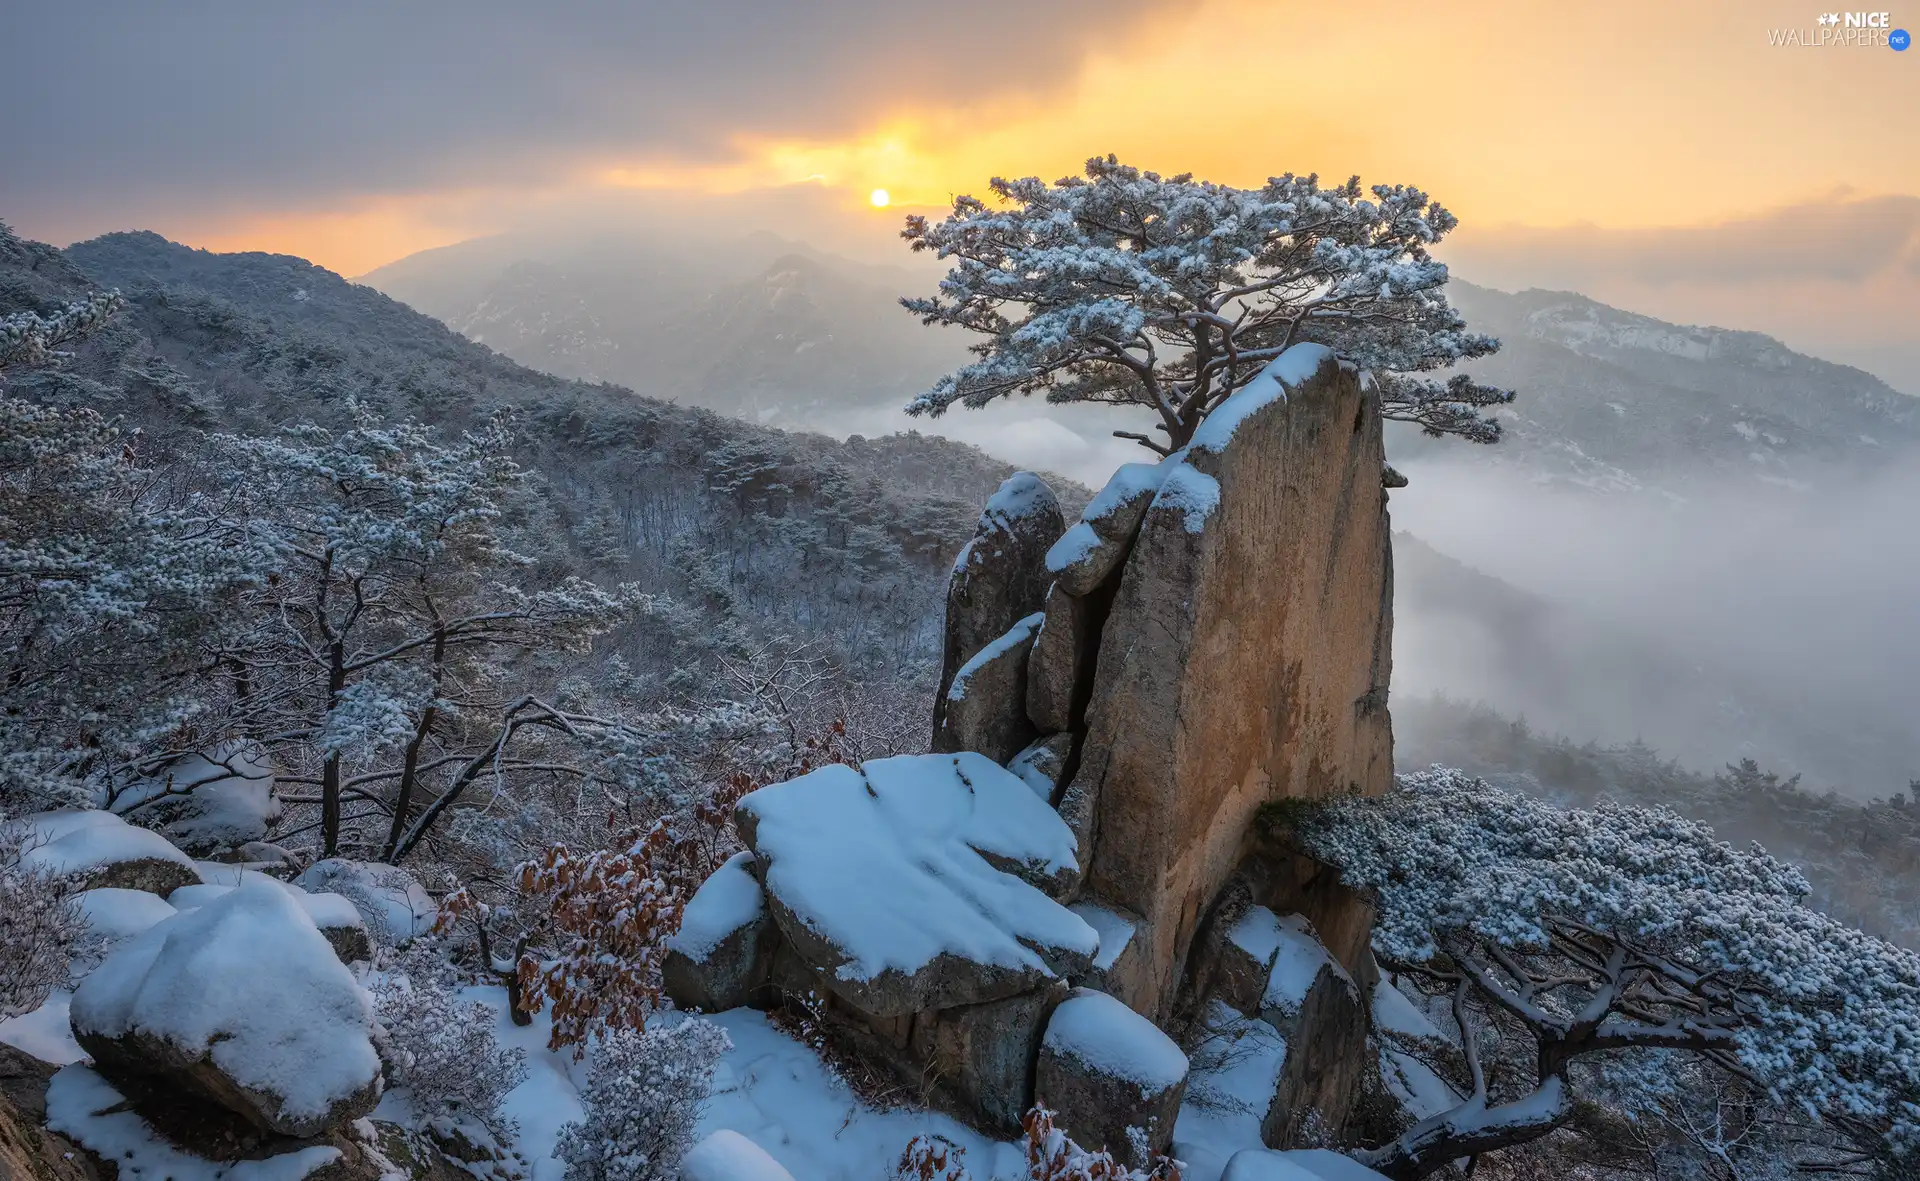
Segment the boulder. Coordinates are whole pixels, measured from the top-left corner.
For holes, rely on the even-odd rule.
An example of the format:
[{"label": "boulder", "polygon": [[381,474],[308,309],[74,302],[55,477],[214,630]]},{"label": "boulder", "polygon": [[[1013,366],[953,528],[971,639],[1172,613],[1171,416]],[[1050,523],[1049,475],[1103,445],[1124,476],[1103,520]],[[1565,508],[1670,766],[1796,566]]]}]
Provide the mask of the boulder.
[{"label": "boulder", "polygon": [[115,794],[110,808],[123,815],[137,814],[140,822],[159,831],[177,846],[197,855],[263,841],[280,821],[281,809],[270,759],[264,749],[253,744],[236,743],[181,757]]},{"label": "boulder", "polygon": [[230,1110],[264,1131],[288,1137],[312,1137],[370,1112],[381,1092],[380,1062],[374,1048],[376,1027],[369,998],[292,895],[281,886],[246,881],[229,892],[157,924],[117,948],[75,989],[69,1010],[73,1033],[104,1076],[140,1084],[157,1077],[171,1090],[189,1090]]},{"label": "boulder", "polygon": [[76,896],[89,932],[103,950],[135,936],[177,913],[176,905],[147,891],[108,887],[85,890]]},{"label": "boulder", "polygon": [[909,1047],[924,1071],[967,1115],[1006,1136],[1018,1136],[1021,1117],[1033,1103],[1033,1068],[1050,1012],[1069,992],[1063,981],[1008,998],[921,1015],[914,1023]]},{"label": "boulder", "polygon": [[331,893],[345,897],[360,914],[371,938],[382,946],[397,947],[431,931],[438,914],[438,905],[410,873],[396,866],[331,857],[315,863],[293,880],[295,885],[312,894]]},{"label": "boulder", "polygon": [[1260,1017],[1284,1036],[1288,1050],[1273,1101],[1261,1128],[1264,1143],[1283,1149],[1341,1137],[1370,1064],[1367,1011],[1359,989],[1343,966],[1320,944],[1311,927],[1300,915],[1278,916],[1270,931],[1275,950],[1265,989],[1260,1000]]},{"label": "boulder", "polygon": [[703,883],[685,907],[679,931],[667,941],[662,968],[664,990],[679,1008],[717,1012],[746,1005],[759,994],[768,981],[775,934],[761,885],[752,872],[755,857],[744,850],[728,860]]},{"label": "boulder", "polygon": [[285,891],[304,911],[332,947],[342,963],[371,962],[373,944],[364,920],[356,907],[345,897],[332,893],[314,893],[244,866],[215,862],[196,862],[204,880],[202,884],[180,888],[167,901],[181,911],[201,906],[230,893],[243,882],[250,881]]},{"label": "boulder", "polygon": [[1383,459],[1377,390],[1320,345],[1299,345],[1278,358],[1202,423],[1185,451],[1169,459],[1128,554],[1102,634],[1079,764],[1060,804],[1063,816],[1089,853],[1086,886],[1103,899],[1138,913],[1153,970],[1121,997],[1139,1012],[1167,1016],[1198,924],[1246,854],[1257,809],[1276,800],[1385,791],[1393,771],[1386,691],[1390,657],[1389,530],[1380,475]]},{"label": "boulder", "polygon": [[1046,1028],[1036,1067],[1034,1101],[1054,1111],[1057,1124],[1084,1149],[1109,1151],[1124,1162],[1133,1156],[1127,1129],[1138,1128],[1145,1132],[1151,1152],[1164,1153],[1170,1144],[1188,1073],[1188,1060],[1175,1043],[1155,1025],[1108,994],[1080,987],[1054,1009]]},{"label": "boulder", "polygon": [[1277,915],[1263,906],[1248,906],[1237,919],[1223,925],[1210,983],[1210,994],[1247,1016],[1261,1016],[1261,1007],[1286,930]]},{"label": "boulder", "polygon": [[115,1170],[90,1152],[46,1127],[46,1093],[56,1068],[12,1046],[0,1042],[0,1177],[10,1181],[113,1181]]},{"label": "boulder", "polygon": [[722,1129],[711,1134],[688,1151],[680,1164],[679,1181],[794,1181],[792,1175],[763,1149],[746,1137],[730,1129]]},{"label": "boulder", "polygon": [[1112,993],[1114,984],[1138,975],[1145,966],[1144,942],[1135,939],[1138,926],[1138,918],[1090,898],[1083,898],[1071,904],[1070,909],[1095,929],[1099,936],[1099,947],[1089,971],[1075,982],[1102,992]]},{"label": "boulder", "polygon": [[1007,768],[1029,786],[1037,796],[1050,804],[1057,794],[1064,777],[1073,747],[1072,734],[1057,733],[1039,739],[1007,761]]},{"label": "boulder", "polygon": [[1004,764],[1036,737],[1035,726],[1029,721],[1026,701],[1029,655],[1043,616],[1037,612],[1023,618],[968,659],[954,675],[945,695],[945,710],[936,729],[932,746],[935,753],[977,752]]},{"label": "boulder", "polygon": [[832,765],[746,795],[735,810],[735,823],[760,867],[769,911],[784,943],[851,1007],[872,1018],[895,1017],[1007,998],[1087,971],[1099,941],[1091,927],[1048,895],[1073,879],[1076,849],[1064,824],[1018,777],[979,753],[875,759],[860,766]]},{"label": "boulder", "polygon": [[1024,471],[1011,475],[987,501],[974,534],[956,558],[947,590],[942,673],[936,689],[933,734],[939,735],[947,706],[947,692],[962,664],[1019,621],[1041,609],[1050,578],[1045,569],[1045,555],[1065,526],[1055,493],[1037,474]]},{"label": "boulder", "polygon": [[1057,587],[1074,596],[1087,596],[1111,580],[1119,573],[1137,531],[1171,464],[1126,463],[1120,466],[1099,493],[1086,506],[1078,523],[1065,531],[1046,553],[1045,564]]},{"label": "boulder", "polygon": [[1104,611],[1104,595],[1098,602],[1070,594],[1056,584],[1046,597],[1042,624],[1033,644],[1026,671],[1025,701],[1028,717],[1042,733],[1075,731],[1082,725],[1087,698],[1090,694]]},{"label": "boulder", "polygon": [[26,818],[27,842],[21,858],[22,866],[80,879],[89,888],[110,888],[139,890],[165,897],[180,887],[200,881],[192,860],[157,833],[131,825],[111,812],[100,810],[70,810],[41,813]]}]

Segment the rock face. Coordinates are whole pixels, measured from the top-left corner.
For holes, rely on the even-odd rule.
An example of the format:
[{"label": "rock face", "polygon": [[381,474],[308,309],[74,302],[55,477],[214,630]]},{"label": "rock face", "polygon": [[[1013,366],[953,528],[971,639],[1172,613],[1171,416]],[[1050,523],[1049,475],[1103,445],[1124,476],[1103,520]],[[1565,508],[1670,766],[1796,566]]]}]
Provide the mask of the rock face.
[{"label": "rock face", "polygon": [[954,675],[945,696],[944,711],[934,737],[933,750],[939,753],[975,751],[1004,764],[1036,737],[1036,729],[1029,719],[1026,700],[1029,658],[1043,615],[1036,613],[1021,618],[1007,631],[972,656]]},{"label": "rock face", "polygon": [[1057,1124],[1085,1149],[1105,1149],[1123,1161],[1132,1158],[1128,1128],[1140,1128],[1153,1152],[1164,1152],[1170,1143],[1187,1076],[1188,1061],[1177,1045],[1156,1026],[1105,993],[1079,988],[1055,1009],[1047,1025],[1036,1068],[1035,1099],[1055,1112]]},{"label": "rock face", "polygon": [[1006,480],[986,504],[974,535],[957,557],[947,591],[943,671],[936,690],[933,732],[937,736],[942,733],[948,690],[961,666],[1020,620],[1041,609],[1050,579],[1044,565],[1047,551],[1065,526],[1058,501],[1051,488],[1034,472],[1017,472]]},{"label": "rock face", "polygon": [[8,1181],[100,1181],[113,1175],[110,1165],[104,1172],[98,1159],[57,1133],[45,1129],[47,1087],[56,1069],[9,1045],[0,1042],[0,1177]]},{"label": "rock face", "polygon": [[1100,898],[1140,914],[1149,969],[1119,984],[1121,998],[1141,1013],[1167,1017],[1199,922],[1248,851],[1254,815],[1263,803],[1346,792],[1379,793],[1391,780],[1391,732],[1386,702],[1390,655],[1389,529],[1380,475],[1383,459],[1377,394],[1356,370],[1319,346],[1296,346],[1204,421],[1184,456],[1168,461],[1126,561],[1102,635],[1080,763],[1061,810],[1091,853],[1086,884]]},{"label": "rock face", "polygon": [[77,988],[70,1003],[73,1034],[104,1075],[144,1086],[152,1078],[201,1095],[273,1134],[309,1138],[370,1112],[381,1093],[380,1063],[373,1044],[375,1025],[369,999],[295,899],[279,884],[244,882],[223,896],[157,924],[114,950]]},{"label": "rock face", "polygon": [[679,1008],[718,1012],[750,1003],[768,980],[774,940],[772,922],[760,883],[753,875],[754,856],[744,851],[731,858],[702,884],[685,908],[680,929],[667,943],[662,969],[664,989]]}]

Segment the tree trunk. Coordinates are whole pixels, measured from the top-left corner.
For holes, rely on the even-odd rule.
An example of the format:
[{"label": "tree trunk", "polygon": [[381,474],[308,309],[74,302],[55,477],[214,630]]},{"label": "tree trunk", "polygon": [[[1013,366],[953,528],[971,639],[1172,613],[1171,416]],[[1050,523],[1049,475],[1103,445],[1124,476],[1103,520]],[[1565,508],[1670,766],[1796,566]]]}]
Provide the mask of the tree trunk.
[{"label": "tree trunk", "polygon": [[[341,756],[336,752],[328,756],[323,765],[322,776],[322,816],[321,821],[324,857],[338,856],[342,820],[341,793]],[[345,687],[344,644],[337,641],[330,646],[328,705],[329,712],[336,704]]]},{"label": "tree trunk", "polygon": [[1414,1125],[1393,1142],[1380,1148],[1353,1153],[1356,1160],[1395,1181],[1418,1181],[1447,1166],[1450,1162],[1534,1140],[1565,1124],[1574,1112],[1564,1079],[1557,1075],[1548,1077],[1535,1092],[1522,1099],[1490,1108],[1478,1099]]}]

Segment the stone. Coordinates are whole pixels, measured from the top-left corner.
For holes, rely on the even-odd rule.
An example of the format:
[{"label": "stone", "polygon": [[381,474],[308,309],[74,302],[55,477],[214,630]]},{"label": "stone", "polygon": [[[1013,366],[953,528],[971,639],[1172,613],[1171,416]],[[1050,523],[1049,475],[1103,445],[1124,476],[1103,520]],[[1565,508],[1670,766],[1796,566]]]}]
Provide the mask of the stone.
[{"label": "stone", "polygon": [[1081,727],[1092,683],[1105,604],[1070,594],[1056,584],[1046,597],[1043,622],[1033,644],[1026,671],[1025,699],[1028,718],[1041,733],[1076,731]]},{"label": "stone", "polygon": [[[1275,1096],[1262,1125],[1262,1141],[1271,1147],[1288,1148],[1342,1139],[1373,1055],[1369,1045],[1365,1008],[1351,981],[1342,974],[1326,968],[1317,973],[1302,1003],[1282,1031],[1288,1048]],[[1263,1020],[1274,1021],[1263,1012]]]},{"label": "stone", "polygon": [[191,859],[158,834],[135,826],[106,810],[80,810],[41,813],[26,818],[28,838],[20,860],[24,866],[81,879],[87,889],[107,888],[141,890],[164,897],[180,887],[199,883],[200,878]]},{"label": "stone", "polygon": [[61,1135],[45,1128],[47,1087],[57,1068],[7,1044],[0,1042],[0,1177],[10,1181],[112,1181],[115,1171],[110,1164],[103,1169],[101,1159]]},{"label": "stone", "polygon": [[978,752],[999,763],[1006,763],[1037,735],[1026,708],[1029,655],[1043,616],[1036,612],[1017,621],[1008,631],[974,654],[955,674],[946,693],[945,709],[931,745],[935,753]]},{"label": "stone", "polygon": [[661,972],[665,991],[679,1008],[713,1013],[746,1005],[759,995],[768,982],[776,934],[761,885],[752,872],[754,856],[744,850],[728,860],[703,883],[686,905],[679,931],[667,941]]},{"label": "stone", "polygon": [[114,949],[75,989],[70,1006],[72,1033],[103,1075],[116,1082],[143,1086],[158,1078],[170,1092],[191,1092],[240,1116],[268,1134],[296,1138],[314,1137],[371,1112],[381,1092],[381,1065],[373,1042],[378,1033],[369,998],[285,885],[268,881],[252,881],[148,929]]},{"label": "stone", "polygon": [[315,863],[293,880],[295,885],[311,893],[332,893],[344,897],[359,911],[371,938],[382,946],[399,947],[432,930],[438,915],[438,905],[409,871],[396,866],[331,857]]},{"label": "stone", "polygon": [[262,843],[279,823],[282,810],[271,760],[263,748],[249,743],[234,743],[179,757],[146,778],[132,783],[115,793],[111,808],[125,815],[137,814],[141,823],[156,830],[180,848],[198,856],[250,843]]},{"label": "stone", "polygon": [[1249,906],[1231,923],[1223,924],[1210,985],[1211,994],[1247,1016],[1259,1016],[1282,937],[1278,916],[1263,906]]},{"label": "stone", "polygon": [[937,1091],[945,1091],[959,1107],[976,1120],[1006,1136],[1018,1135],[1021,1117],[1033,1104],[1033,1068],[1049,1014],[1069,991],[1064,982],[1053,982],[1033,991],[1000,1000],[923,1014],[914,1024],[909,1047]]},{"label": "stone", "polygon": [[1046,567],[1058,587],[1070,595],[1087,596],[1112,580],[1120,571],[1139,527],[1164,478],[1171,469],[1169,464],[1130,463],[1121,465],[1098,494],[1086,506],[1077,525],[1067,530],[1047,552]]},{"label": "stone", "polygon": [[767,905],[782,941],[849,1006],[870,1018],[890,1018],[1001,999],[1084,973],[1098,947],[1097,933],[1048,894],[1071,886],[1077,853],[1064,823],[1018,776],[976,752],[876,759],[859,766],[834,765],[749,793],[735,809],[735,826],[760,867]]},{"label": "stone", "polygon": [[1385,791],[1392,779],[1391,730],[1385,699],[1390,660],[1390,535],[1380,474],[1383,462],[1378,390],[1322,346],[1293,347],[1202,422],[1184,456],[1169,462],[1128,555],[1102,634],[1079,763],[1060,810],[1088,857],[1085,886],[1101,898],[1139,914],[1152,970],[1120,996],[1138,1012],[1168,1017],[1200,922],[1248,852],[1258,809],[1278,800]]},{"label": "stone", "polygon": [[1084,1149],[1108,1151],[1123,1161],[1133,1157],[1127,1129],[1134,1127],[1144,1130],[1151,1152],[1164,1153],[1170,1144],[1188,1073],[1188,1061],[1177,1045],[1155,1025],[1108,994],[1080,987],[1052,1011],[1043,1037],[1035,1072],[1035,1101],[1055,1112],[1056,1124]]},{"label": "stone", "polygon": [[1007,762],[1007,768],[1029,786],[1037,796],[1051,804],[1064,781],[1074,743],[1072,734],[1058,733],[1038,739]]},{"label": "stone", "polygon": [[1064,519],[1053,490],[1035,473],[1024,471],[1012,474],[987,501],[974,534],[956,558],[947,589],[942,673],[936,689],[933,734],[940,735],[950,686],[961,665],[1020,620],[1041,610],[1051,577],[1045,569],[1046,552],[1063,531]]},{"label": "stone", "polygon": [[1145,944],[1135,938],[1138,927],[1137,917],[1091,898],[1083,898],[1070,904],[1070,909],[1096,930],[1100,938],[1099,948],[1087,973],[1074,983],[1112,994],[1124,982],[1137,976],[1145,968]]}]

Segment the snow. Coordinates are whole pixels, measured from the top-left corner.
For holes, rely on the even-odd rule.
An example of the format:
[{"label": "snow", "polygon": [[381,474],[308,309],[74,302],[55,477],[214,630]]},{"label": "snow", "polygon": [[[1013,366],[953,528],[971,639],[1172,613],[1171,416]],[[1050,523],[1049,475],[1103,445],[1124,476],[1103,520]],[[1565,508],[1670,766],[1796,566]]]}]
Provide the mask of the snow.
[{"label": "snow", "polygon": [[836,764],[748,794],[737,806],[753,821],[753,848],[766,863],[766,886],[797,918],[848,956],[837,972],[845,980],[870,980],[891,969],[912,975],[944,953],[982,964],[1050,972],[1031,945],[1071,949],[1092,956],[1099,937],[1086,922],[1019,877],[996,868],[983,853],[1046,878],[1076,868],[1076,840],[1064,821],[1019,778],[981,754],[901,756],[867,762],[859,768]]},{"label": "snow", "polygon": [[1218,480],[1195,469],[1183,460],[1168,472],[1152,504],[1152,508],[1183,512],[1185,530],[1190,533],[1201,533],[1207,518],[1219,504],[1221,491]]},{"label": "snow", "polygon": [[1173,1155],[1186,1164],[1184,1181],[1216,1181],[1235,1152],[1264,1147],[1260,1129],[1275,1094],[1284,1065],[1286,1046],[1284,1038],[1268,1023],[1243,1016],[1221,1001],[1210,1002],[1199,1044],[1195,1048],[1188,1085],[1174,1128]]},{"label": "snow", "polygon": [[988,664],[1020,645],[1028,643],[1044,621],[1044,612],[1036,612],[1018,621],[1004,634],[988,644],[966,661],[956,673],[947,694],[948,700],[956,702],[964,700],[971,677]]},{"label": "snow", "polygon": [[1415,1057],[1399,1050],[1384,1048],[1380,1055],[1380,1065],[1383,1081],[1388,1090],[1416,1120],[1424,1120],[1457,1107],[1463,1100],[1436,1072]]},{"label": "snow", "polygon": [[1226,1168],[1221,1181],[1386,1181],[1382,1175],[1337,1152],[1324,1149],[1294,1150],[1279,1152],[1263,1149],[1250,1149],[1235,1155]]},{"label": "snow", "polygon": [[1136,933],[1136,923],[1126,916],[1090,900],[1080,900],[1068,908],[1088,923],[1099,935],[1099,949],[1094,960],[1094,967],[1101,971],[1110,970]]},{"label": "snow", "polygon": [[1229,443],[1240,425],[1257,412],[1276,402],[1285,403],[1290,389],[1310,379],[1333,354],[1327,346],[1315,343],[1294,344],[1266,365],[1259,374],[1210,413],[1194,431],[1188,447],[1194,451],[1220,452]]},{"label": "snow", "polygon": [[314,1119],[379,1076],[380,1065],[371,1040],[375,1025],[370,1000],[290,893],[281,888],[248,881],[224,896],[162,922],[114,950],[76,989],[70,1010],[76,1029],[114,1038],[135,1030],[171,1043],[190,1056],[206,1055],[238,1085],[276,1097],[281,1115],[296,1122]]},{"label": "snow", "polygon": [[1278,916],[1269,908],[1255,905],[1249,908],[1227,932],[1227,939],[1265,969],[1270,969],[1285,937],[1285,931]]},{"label": "snow", "polygon": [[346,898],[359,911],[371,936],[383,944],[401,945],[431,929],[438,915],[438,905],[411,875],[397,867],[333,858],[317,862],[294,880],[294,884],[313,894],[332,893]]},{"label": "snow", "polygon": [[693,1147],[683,1160],[680,1175],[681,1181],[794,1181],[792,1175],[757,1144],[732,1129],[720,1129]]},{"label": "snow", "polygon": [[22,855],[22,865],[62,875],[87,874],[115,864],[141,860],[171,861],[191,870],[193,862],[159,834],[130,825],[111,812],[98,810],[45,812],[25,818],[32,832],[28,842],[40,841]]},{"label": "snow", "polygon": [[157,923],[176,914],[178,909],[172,903],[146,891],[117,888],[99,888],[81,892],[77,898],[90,933],[109,944],[118,942],[143,932]]},{"label": "snow", "polygon": [[1007,769],[1021,779],[1042,801],[1050,804],[1058,784],[1038,767],[1037,760],[1047,753],[1042,745],[1037,744],[1022,751],[1007,763]]},{"label": "snow", "polygon": [[1322,969],[1330,968],[1351,986],[1352,982],[1345,970],[1319,942],[1310,923],[1303,916],[1289,915],[1278,918],[1279,937],[1278,946],[1261,1004],[1263,1009],[1275,1009],[1290,1015],[1297,1012]]},{"label": "snow", "polygon": [[684,909],[682,923],[677,933],[668,940],[666,946],[696,961],[704,961],[724,939],[766,915],[764,891],[752,874],[753,854],[744,850],[735,854],[702,883]]},{"label": "snow", "polygon": [[1045,1048],[1063,1057],[1072,1058],[1098,1074],[1133,1082],[1144,1096],[1160,1094],[1178,1085],[1188,1074],[1189,1062],[1176,1044],[1152,1022],[1108,994],[1084,988],[1074,990],[1051,1014],[1043,1040]]},{"label": "snow", "polygon": [[121,1094],[88,1067],[76,1064],[63,1067],[50,1081],[47,1093],[47,1127],[72,1139],[114,1165],[122,1181],[295,1181],[340,1159],[340,1149],[329,1146],[312,1146],[259,1159],[222,1164],[184,1153],[166,1141],[126,1104]]},{"label": "snow", "polygon": [[1407,1037],[1457,1042],[1457,1036],[1444,1032],[1403,993],[1385,979],[1372,989],[1371,1009],[1373,1022],[1376,1028]]},{"label": "snow", "polygon": [[[167,899],[179,911],[199,907],[232,893],[242,883],[253,882],[274,887],[287,893],[304,909],[317,927],[324,929],[365,926],[362,916],[350,900],[338,894],[324,892],[314,893],[251,869],[208,862],[196,862],[202,872],[203,884],[178,888]],[[210,867],[216,867],[220,872],[211,872]],[[221,880],[207,881],[210,876]]]},{"label": "snow", "polygon": [[1032,516],[1042,516],[1051,510],[1057,511],[1057,501],[1050,487],[1035,472],[1019,471],[1008,477],[989,498],[983,509],[983,521],[990,517],[1008,525]]},{"label": "snow", "polygon": [[61,1065],[85,1060],[87,1056],[72,1035],[69,1016],[70,994],[66,989],[54,989],[40,1008],[26,1014],[0,1021],[0,1041],[19,1049],[43,1061]]}]

